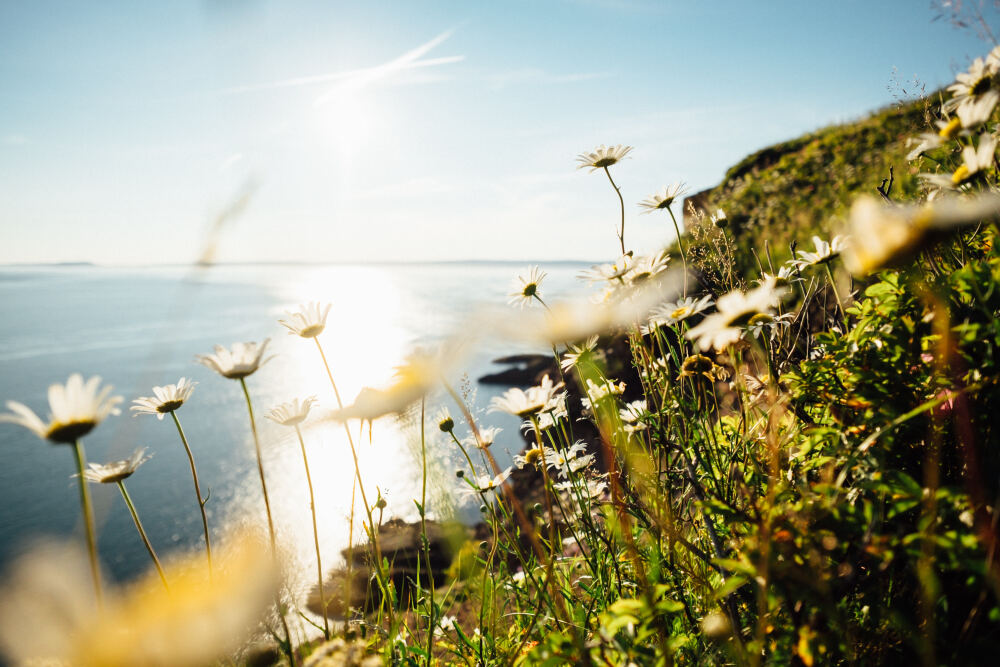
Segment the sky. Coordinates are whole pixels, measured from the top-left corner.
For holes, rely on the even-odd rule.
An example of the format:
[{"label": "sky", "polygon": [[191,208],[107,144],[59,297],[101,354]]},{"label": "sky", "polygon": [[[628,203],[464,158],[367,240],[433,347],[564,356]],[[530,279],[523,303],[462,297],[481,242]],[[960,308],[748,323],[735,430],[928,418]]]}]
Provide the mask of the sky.
[{"label": "sky", "polygon": [[611,260],[617,253],[618,199],[603,173],[576,169],[576,155],[604,143],[634,146],[629,158],[611,168],[626,203],[626,246],[640,252],[655,250],[674,236],[667,216],[639,214],[637,203],[673,181],[684,181],[695,191],[717,184],[727,168],[756,149],[832,123],[848,121],[922,89],[935,90],[991,47],[974,34],[938,19],[925,0],[746,1],[596,0],[313,2],[238,0],[80,3],[0,1],[0,264],[82,261],[113,265],[183,264],[202,258],[208,239],[215,239],[213,260],[225,262],[354,262],[452,260]]}]

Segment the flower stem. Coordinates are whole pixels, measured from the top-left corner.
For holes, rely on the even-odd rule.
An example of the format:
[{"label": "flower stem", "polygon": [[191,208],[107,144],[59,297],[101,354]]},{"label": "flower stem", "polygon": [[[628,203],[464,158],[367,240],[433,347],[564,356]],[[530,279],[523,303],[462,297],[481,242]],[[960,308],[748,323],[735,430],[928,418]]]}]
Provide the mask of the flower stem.
[{"label": "flower stem", "polygon": [[[277,555],[276,535],[269,500],[262,460],[262,455],[258,433],[254,416],[251,399],[246,385],[245,378],[239,378],[240,384],[246,400],[254,443],[258,469],[268,522],[272,558],[277,561]],[[278,612],[285,634],[285,640],[282,647],[286,652],[292,665],[295,665],[294,653],[291,644],[291,637],[282,604],[280,597],[277,601]]]},{"label": "flower stem", "polygon": [[687,297],[688,264],[687,266],[686,255],[679,226],[674,213],[670,207],[666,208],[672,220],[675,231],[677,243],[680,251],[684,273],[683,280],[683,296]]},{"label": "flower stem", "polygon": [[92,576],[95,589],[96,597],[99,607],[103,602],[99,563],[97,551],[93,512],[87,481],[84,476],[85,460],[85,455],[82,443],[77,439],[74,443],[74,452],[77,465],[81,502],[85,526],[88,551]]},{"label": "flower stem", "polygon": [[324,635],[327,640],[330,638],[330,633],[327,606],[323,583],[323,570],[322,566],[313,487],[305,446],[301,431],[298,425],[295,425],[295,429],[299,442],[302,454],[309,492],[311,512],[314,536],[314,542],[317,559],[318,580],[320,600],[323,611],[324,627]]},{"label": "flower stem", "polygon": [[829,263],[825,263],[824,266],[832,288],[842,319],[844,327],[844,334],[848,333],[848,321],[844,307],[831,269]]},{"label": "flower stem", "polygon": [[123,498],[130,512],[136,527],[144,544],[152,559],[165,589],[169,589],[165,575],[161,564],[145,532],[133,503],[121,479],[117,483]]},{"label": "flower stem", "polygon": [[624,243],[625,210],[623,198],[621,194],[620,189],[613,180],[607,167],[603,167],[603,168],[620,201],[621,211],[621,227],[618,235],[621,246],[621,252],[623,256],[626,254]]},{"label": "flower stem", "polygon": [[[357,487],[361,492],[362,500],[367,517],[371,543],[374,550],[374,559],[383,585],[389,585],[382,571],[382,559],[378,539],[378,531],[373,519],[372,506],[368,503],[363,484],[357,452],[348,424],[344,421],[344,427],[348,440],[352,455],[355,471]],[[312,338],[315,342],[334,392],[339,409],[343,409],[343,404],[339,392],[323,349],[318,338]],[[390,603],[388,607],[391,625],[395,626],[394,611]]]},{"label": "flower stem", "polygon": [[203,500],[200,490],[199,479],[193,455],[182,427],[175,411],[170,412],[177,429],[188,458],[190,466],[199,507],[202,519],[209,573],[210,578],[212,575],[212,559],[210,537],[205,506],[207,500]]}]

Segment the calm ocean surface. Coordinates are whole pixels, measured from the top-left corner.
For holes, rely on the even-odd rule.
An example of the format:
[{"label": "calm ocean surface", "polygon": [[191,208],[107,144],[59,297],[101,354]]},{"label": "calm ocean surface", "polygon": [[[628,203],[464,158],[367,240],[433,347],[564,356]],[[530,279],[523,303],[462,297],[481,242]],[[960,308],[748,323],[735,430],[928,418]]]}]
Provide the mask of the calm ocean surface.
[{"label": "calm ocean surface", "polygon": [[[109,418],[83,440],[89,462],[124,459],[138,446],[148,447],[154,457],[125,482],[160,557],[202,547],[201,526],[187,460],[171,420],[129,414],[131,399],[152,395],[151,386],[177,382],[182,375],[199,382],[191,398],[179,412],[198,464],[202,487],[210,487],[209,520],[214,544],[246,524],[266,525],[247,413],[239,385],[194,362],[194,355],[211,352],[214,345],[271,338],[270,352],[278,355],[248,379],[265,453],[264,463],[280,541],[290,552],[293,589],[303,592],[312,584],[315,565],[307,488],[295,431],[262,418],[275,404],[316,394],[321,409],[336,405],[314,343],[288,334],[276,321],[299,304],[316,299],[333,305],[322,341],[344,401],[350,401],[363,386],[384,386],[407,353],[476,324],[471,315],[482,305],[505,305],[512,278],[525,267],[515,264],[472,263],[462,264],[295,266],[227,266],[196,272],[189,268],[0,267],[0,401],[19,400],[47,418],[47,387],[74,374],[99,375],[126,399],[120,416]],[[83,537],[72,449],[43,442],[21,427],[0,423],[0,572],[39,537]],[[314,482],[324,567],[337,566],[347,541],[353,469],[343,428],[325,424],[304,430]],[[388,501],[387,516],[415,517],[413,498],[419,498],[418,428],[385,418],[375,423],[370,445],[367,430],[358,451],[370,499],[379,487]],[[127,581],[147,569],[150,563],[115,485],[91,486],[97,513],[99,553],[108,576]],[[505,428],[493,450],[503,466],[522,445],[514,418],[484,413],[490,399],[503,389],[476,385],[477,376],[499,369],[490,360],[514,352],[547,352],[504,341],[488,340],[476,346],[465,364],[484,423]],[[460,456],[433,427],[431,452],[438,472],[437,499],[429,509],[443,515],[453,502]],[[576,275],[585,264],[558,264],[548,268],[543,293],[550,299],[582,290]],[[458,504],[453,511],[468,520],[478,515],[475,506]],[[437,405],[454,406],[439,397],[428,405],[428,420]],[[354,535],[360,534],[360,501]]]}]

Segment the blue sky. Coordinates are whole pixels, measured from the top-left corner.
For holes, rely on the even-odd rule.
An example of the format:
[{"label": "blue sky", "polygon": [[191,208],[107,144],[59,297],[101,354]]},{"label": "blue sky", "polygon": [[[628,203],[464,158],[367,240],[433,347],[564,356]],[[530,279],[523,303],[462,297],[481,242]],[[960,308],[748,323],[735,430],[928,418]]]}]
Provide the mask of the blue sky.
[{"label": "blue sky", "polygon": [[890,103],[917,79],[929,90],[948,83],[956,70],[990,49],[987,43],[937,20],[925,1],[693,2],[630,0],[540,0],[516,2],[282,2],[219,0],[157,3],[0,2],[0,262],[94,261],[113,265],[188,262],[197,259],[211,219],[251,183],[254,192],[245,211],[222,231],[216,258],[225,261],[363,261],[465,259],[612,259],[616,251],[617,200],[603,175],[576,169],[575,156],[602,143],[634,145],[631,158],[613,168],[627,204],[626,245],[642,253],[670,239],[669,221],[657,215],[639,216],[635,204],[668,183],[683,179],[696,190],[716,184],[727,167],[758,148]]}]

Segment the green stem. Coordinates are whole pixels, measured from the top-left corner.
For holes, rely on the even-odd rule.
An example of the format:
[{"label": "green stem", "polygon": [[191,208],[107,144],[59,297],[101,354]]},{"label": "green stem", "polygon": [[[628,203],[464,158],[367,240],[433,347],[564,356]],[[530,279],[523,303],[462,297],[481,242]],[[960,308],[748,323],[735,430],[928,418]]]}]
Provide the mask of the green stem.
[{"label": "green stem", "polygon": [[683,296],[687,296],[688,267],[686,259],[686,255],[679,228],[675,215],[670,207],[666,208],[672,220],[675,231],[677,243],[680,251],[684,273],[683,280]]},{"label": "green stem", "polygon": [[621,252],[623,256],[626,254],[624,243],[625,210],[623,198],[619,188],[613,180],[607,167],[605,165],[604,170],[620,201],[621,211],[621,228],[619,234],[618,234],[621,246]]},{"label": "green stem", "polygon": [[78,439],[74,444],[74,450],[77,466],[80,489],[81,504],[84,518],[86,537],[91,570],[96,597],[99,607],[103,602],[99,563],[97,551],[93,512],[87,481],[84,476],[85,460],[85,455],[82,443]]},{"label": "green stem", "polygon": [[[363,503],[368,521],[370,539],[374,552],[376,565],[383,586],[389,585],[382,570],[382,558],[378,538],[378,531],[373,519],[372,509],[367,499],[363,484],[357,452],[348,424],[345,420],[344,429],[347,436],[352,455],[355,471],[357,486],[361,493]],[[318,338],[312,338],[315,342],[334,392],[338,407],[343,410],[343,404],[339,392],[323,349]],[[391,625],[395,626],[394,611],[390,603],[388,607]]]},{"label": "green stem", "polygon": [[311,514],[314,536],[314,542],[317,559],[317,564],[320,600],[323,611],[324,625],[324,635],[326,639],[330,639],[330,633],[327,606],[323,583],[323,569],[321,561],[321,557],[313,486],[304,441],[298,425],[295,425],[295,429],[299,442],[302,454],[309,492]]},{"label": "green stem", "polygon": [[[246,400],[255,449],[257,464],[267,516],[272,557],[277,561],[278,556],[277,551],[276,536],[266,483],[265,475],[262,462],[262,453],[250,396],[246,385],[245,378],[238,378]],[[292,665],[295,665],[294,653],[291,644],[291,637],[280,597],[277,602],[279,616],[285,633],[286,643],[283,647],[287,654]]]},{"label": "green stem", "polygon": [[199,479],[193,455],[185,434],[176,414],[176,412],[170,412],[177,429],[188,458],[192,474],[194,486],[203,524],[203,529],[205,541],[208,566],[210,578],[212,574],[212,557],[209,531],[205,506],[207,500],[203,499],[200,490],[200,486]]},{"label": "green stem", "polygon": [[151,544],[143,527],[133,503],[126,489],[122,480],[118,480],[117,483],[123,498],[130,512],[136,527],[144,544],[152,559],[165,589],[169,589],[165,575],[161,564]]},{"label": "green stem", "polygon": [[841,315],[844,328],[844,334],[846,335],[849,329],[848,322],[845,310],[837,288],[835,280],[829,263],[827,261],[824,265],[828,277]]},{"label": "green stem", "polygon": [[[425,426],[426,416],[425,411],[426,405],[425,398],[421,397],[421,428],[420,432],[421,440],[422,483],[420,512],[421,526],[421,539],[427,566],[429,587],[428,626],[427,666],[431,666],[432,662],[435,633],[435,612],[434,595],[435,591],[429,546],[429,542],[427,537],[426,520],[427,467]],[[419,559],[418,561],[418,586],[419,584]]]}]

